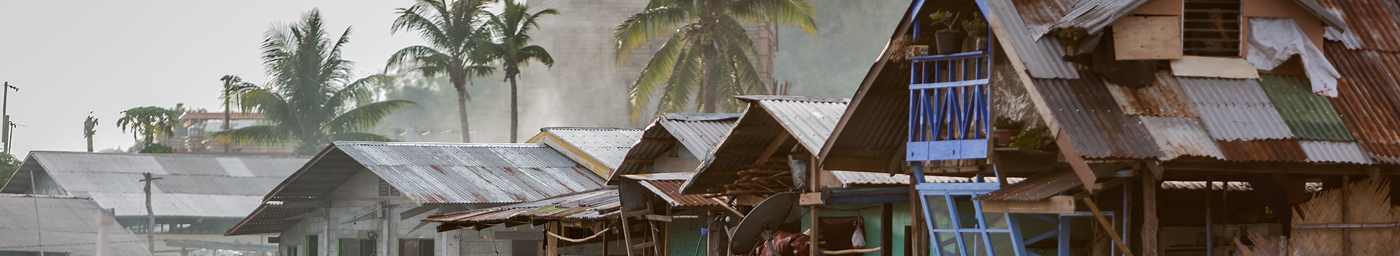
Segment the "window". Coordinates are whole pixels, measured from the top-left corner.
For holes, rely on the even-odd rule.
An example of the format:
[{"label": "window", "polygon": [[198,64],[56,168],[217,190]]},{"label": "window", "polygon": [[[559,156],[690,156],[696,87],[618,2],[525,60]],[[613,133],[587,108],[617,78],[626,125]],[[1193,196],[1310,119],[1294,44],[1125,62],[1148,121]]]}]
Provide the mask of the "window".
[{"label": "window", "polygon": [[1183,18],[1183,50],[1185,55],[1240,57],[1241,41],[1241,7],[1240,0],[1185,0]]},{"label": "window", "polygon": [[287,246],[285,250],[283,251],[285,252],[284,256],[298,256],[299,251],[298,251],[296,246]]},{"label": "window", "polygon": [[389,184],[385,181],[381,179],[378,184],[378,196],[399,196],[402,194],[395,188]]},{"label": "window", "polygon": [[398,251],[400,256],[430,256],[434,255],[434,241],[431,239],[400,239]]},{"label": "window", "polygon": [[373,240],[357,238],[337,238],[338,250],[337,255],[344,256],[367,256],[376,255],[376,244]]},{"label": "window", "polygon": [[318,247],[319,249],[319,239],[317,235],[307,235],[303,237],[303,247],[304,253],[301,255],[313,256],[317,256],[319,252]]}]

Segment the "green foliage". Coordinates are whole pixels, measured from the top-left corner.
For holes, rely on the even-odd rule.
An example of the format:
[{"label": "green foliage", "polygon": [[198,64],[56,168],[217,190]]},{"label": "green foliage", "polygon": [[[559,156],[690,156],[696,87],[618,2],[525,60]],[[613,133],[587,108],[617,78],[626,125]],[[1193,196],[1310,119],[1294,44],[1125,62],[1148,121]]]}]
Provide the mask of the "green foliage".
[{"label": "green foliage", "polygon": [[936,30],[936,33],[962,33],[955,24],[961,14],[962,13],[958,13],[944,10],[940,10],[929,15],[930,24],[933,26],[942,28]]},{"label": "green foliage", "polygon": [[[396,12],[400,15],[391,26],[391,31],[396,32],[402,30],[416,31],[428,44],[405,47],[392,55],[385,67],[386,74],[390,68],[398,67],[409,72],[416,72],[427,78],[446,75],[457,93],[458,120],[462,131],[469,131],[467,108],[467,102],[471,99],[466,86],[472,83],[472,77],[490,75],[495,69],[487,64],[489,60],[487,56],[477,51],[484,43],[490,43],[491,31],[484,25],[489,14],[484,8],[487,3],[494,0],[464,0],[454,1],[450,5],[443,0],[418,0],[416,4],[408,8],[399,8]],[[470,142],[470,133],[463,132],[461,142]]]},{"label": "green foliage", "polygon": [[333,41],[327,34],[319,11],[314,9],[303,16],[303,21],[281,28],[275,28],[267,33],[262,47],[264,65],[272,80],[269,87],[250,89],[242,93],[240,100],[241,109],[255,110],[264,115],[268,124],[247,127],[209,134],[211,139],[228,143],[255,143],[272,144],[284,142],[297,142],[296,153],[303,155],[313,155],[332,141],[343,139],[387,141],[387,137],[359,132],[373,126],[382,119],[397,110],[416,103],[402,100],[372,101],[373,92],[370,87],[385,82],[389,78],[379,75],[356,79],[350,77],[350,61],[341,58],[341,51],[348,40],[349,28]]},{"label": "green foliage", "polygon": [[174,153],[174,148],[158,143],[153,143],[141,149],[138,153]]},{"label": "green foliage", "polygon": [[962,22],[963,28],[966,32],[968,36],[973,38],[985,36],[985,33],[988,31],[987,28],[988,25],[986,20],[978,13],[974,12],[971,18]]},{"label": "green foliage", "polygon": [[179,103],[173,110],[155,106],[137,107],[120,112],[124,115],[117,120],[117,124],[125,133],[128,129],[133,132],[133,136],[136,140],[140,141],[142,146],[149,145],[158,137],[172,136],[175,135],[174,127],[180,126],[178,119],[183,112],[183,103]]},{"label": "green foliage", "polygon": [[1006,117],[998,117],[993,123],[993,128],[1003,130],[1019,130],[1025,127],[1026,122],[1022,120],[1014,120],[1010,118]]},{"label": "green foliage", "polygon": [[517,143],[518,110],[516,77],[520,74],[519,67],[526,66],[533,60],[550,67],[554,64],[554,60],[543,47],[529,44],[531,40],[530,28],[539,28],[537,21],[542,15],[559,15],[558,11],[554,9],[545,9],[531,14],[528,5],[512,0],[506,0],[504,11],[499,15],[487,13],[489,20],[485,25],[496,37],[494,41],[481,43],[480,54],[485,55],[487,60],[500,63],[505,73],[505,77],[510,83],[511,88],[510,103],[511,107],[510,120],[510,143]]},{"label": "green foliage", "polygon": [[22,163],[23,162],[12,155],[7,153],[0,153],[0,182],[8,181],[11,176],[15,173]]},{"label": "green foliage", "polygon": [[1042,125],[1037,125],[1036,127],[1022,131],[1021,133],[1012,137],[1012,143],[1008,144],[1011,147],[1033,149],[1039,149],[1044,143],[1048,130],[1048,128]]},{"label": "green foliage", "polygon": [[[656,113],[684,112],[688,106],[699,112],[738,112],[744,105],[730,96],[762,93],[766,87],[748,57],[756,47],[743,25],[757,23],[781,24],[796,27],[810,35],[817,32],[817,9],[809,0],[766,1],[762,0],[731,0],[699,1],[651,0],[645,10],[629,17],[617,28],[614,35],[618,65],[622,64],[634,50],[644,43],[659,41],[664,42],[653,55],[630,88],[630,100],[628,104],[632,120],[638,120],[642,108],[651,103],[653,96],[659,96]],[[691,98],[698,99],[692,105]]]},{"label": "green foliage", "polygon": [[889,38],[900,19],[872,18],[877,17],[898,17],[904,14],[909,5],[907,1],[901,2],[890,0],[811,0],[820,12],[819,34],[811,36],[800,30],[792,29],[778,29],[781,52],[774,57],[774,76],[779,80],[793,82],[791,94],[826,97],[851,97],[870,69],[874,57],[878,56],[885,45],[885,40],[880,38]]}]

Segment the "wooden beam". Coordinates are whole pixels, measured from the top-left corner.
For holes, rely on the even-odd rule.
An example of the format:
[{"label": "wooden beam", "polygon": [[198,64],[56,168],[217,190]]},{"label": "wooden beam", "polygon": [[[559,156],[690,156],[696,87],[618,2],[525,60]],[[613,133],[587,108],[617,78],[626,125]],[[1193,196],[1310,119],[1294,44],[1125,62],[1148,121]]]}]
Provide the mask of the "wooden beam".
[{"label": "wooden beam", "polygon": [[646,214],[642,215],[643,219],[651,221],[653,221],[672,222],[673,218],[671,216],[654,214]]},{"label": "wooden beam", "polygon": [[1085,197],[1082,200],[1090,210],[1100,225],[1107,233],[1115,244],[1124,255],[1130,256],[1134,255],[1129,248],[1115,231],[1112,224],[1106,219],[1091,198]]},{"label": "wooden beam", "polygon": [[752,164],[757,165],[761,165],[765,163],[775,152],[778,148],[786,142],[791,136],[786,134],[779,136],[775,139],[771,141],[767,147],[760,153],[758,159]]},{"label": "wooden beam", "polygon": [[1071,214],[1076,212],[1074,200],[1074,196],[1053,196],[1044,200],[1032,201],[982,201],[982,211],[992,213],[1031,213],[1054,214]]},{"label": "wooden beam", "polygon": [[1159,186],[1153,174],[1147,174],[1145,175],[1140,175],[1142,180],[1143,206],[1143,224],[1141,229],[1142,235],[1142,252],[1144,256],[1158,256],[1158,225],[1156,191]]},{"label": "wooden beam", "polygon": [[1077,176],[1082,181],[1086,191],[1090,191],[1091,195],[1094,191],[1094,186],[1097,176],[1088,165],[1084,158],[1077,151],[1068,137],[1063,130],[1058,130],[1057,143],[1066,162],[1069,163]]}]

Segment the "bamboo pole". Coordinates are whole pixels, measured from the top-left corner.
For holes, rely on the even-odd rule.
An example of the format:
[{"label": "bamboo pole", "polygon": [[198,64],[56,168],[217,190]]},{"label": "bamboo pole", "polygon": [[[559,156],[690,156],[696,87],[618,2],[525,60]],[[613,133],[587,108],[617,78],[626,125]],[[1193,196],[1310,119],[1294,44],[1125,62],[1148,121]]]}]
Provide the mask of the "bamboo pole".
[{"label": "bamboo pole", "polygon": [[1134,255],[1113,228],[1111,223],[1105,218],[1097,206],[1089,196],[1082,199],[1089,208],[1102,227],[1108,234],[1115,244],[1124,255],[1128,256],[1132,256]]}]

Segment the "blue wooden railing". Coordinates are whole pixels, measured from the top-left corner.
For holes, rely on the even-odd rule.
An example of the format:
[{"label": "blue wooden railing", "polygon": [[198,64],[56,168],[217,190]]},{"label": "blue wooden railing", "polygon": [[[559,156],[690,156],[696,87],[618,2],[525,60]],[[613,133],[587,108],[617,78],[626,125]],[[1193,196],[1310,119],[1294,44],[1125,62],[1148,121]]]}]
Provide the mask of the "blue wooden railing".
[{"label": "blue wooden railing", "polygon": [[910,75],[910,103],[907,152],[907,161],[924,161],[986,158],[988,150],[988,136],[990,132],[989,94],[990,54],[985,51],[952,54],[911,57],[912,64]]}]

